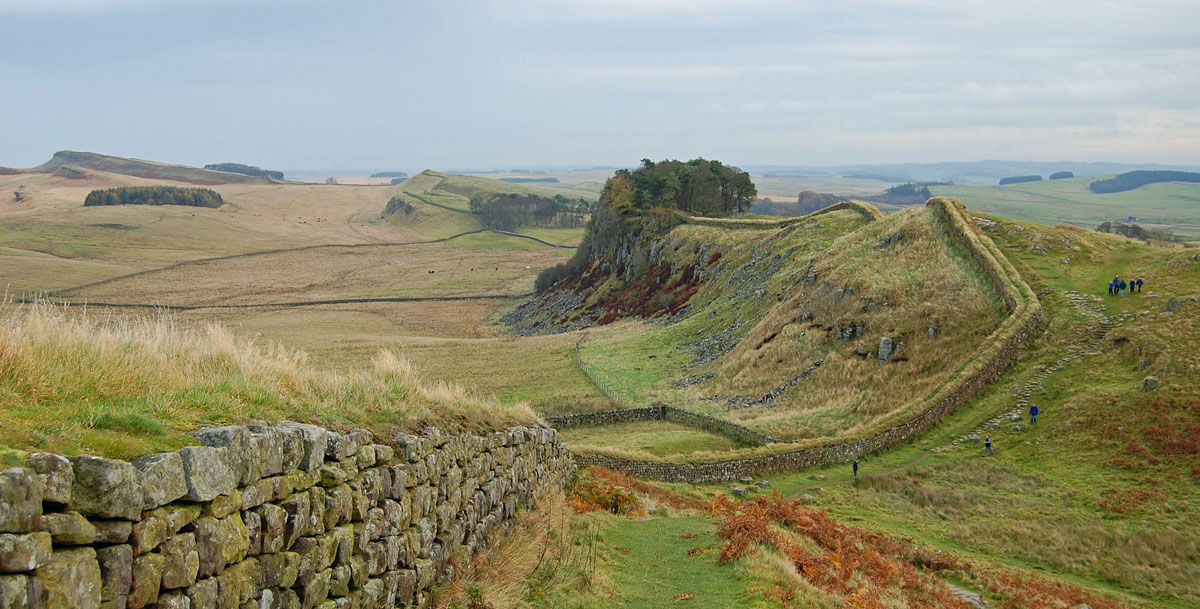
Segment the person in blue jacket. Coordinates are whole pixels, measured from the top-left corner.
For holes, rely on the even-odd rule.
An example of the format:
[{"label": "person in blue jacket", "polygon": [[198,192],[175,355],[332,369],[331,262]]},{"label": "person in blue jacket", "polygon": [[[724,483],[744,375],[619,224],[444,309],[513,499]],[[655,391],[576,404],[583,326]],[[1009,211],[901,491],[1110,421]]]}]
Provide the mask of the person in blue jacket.
[{"label": "person in blue jacket", "polygon": [[1111,296],[1113,295],[1114,287],[1114,282],[1110,281],[1108,285],[1108,295]]},{"label": "person in blue jacket", "polygon": [[1037,415],[1039,414],[1039,409],[1037,405],[1031,405],[1029,413],[1031,417],[1031,424],[1036,424]]},{"label": "person in blue jacket", "polygon": [[992,440],[989,433],[985,439],[985,446],[984,457],[989,453],[995,457],[995,452],[992,445]]},{"label": "person in blue jacket", "polygon": [[858,480],[858,476],[859,464],[857,459],[855,459],[852,465],[853,475],[856,482]]}]

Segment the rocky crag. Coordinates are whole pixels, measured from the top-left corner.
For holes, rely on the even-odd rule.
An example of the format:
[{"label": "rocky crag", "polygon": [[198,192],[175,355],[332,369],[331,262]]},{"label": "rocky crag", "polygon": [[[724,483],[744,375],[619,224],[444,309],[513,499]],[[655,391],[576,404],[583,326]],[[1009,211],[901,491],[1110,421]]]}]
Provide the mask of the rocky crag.
[{"label": "rocky crag", "polygon": [[431,587],[453,575],[455,567],[505,531],[519,508],[530,506],[541,493],[563,486],[575,467],[553,428],[519,427],[487,435],[445,435],[430,427],[423,436],[398,435],[389,442],[378,442],[364,429],[342,434],[304,423],[212,427],[195,434],[201,444],[128,462],[91,456],[65,457],[47,453],[28,454],[23,465],[0,472],[0,609],[363,609],[428,606]]}]

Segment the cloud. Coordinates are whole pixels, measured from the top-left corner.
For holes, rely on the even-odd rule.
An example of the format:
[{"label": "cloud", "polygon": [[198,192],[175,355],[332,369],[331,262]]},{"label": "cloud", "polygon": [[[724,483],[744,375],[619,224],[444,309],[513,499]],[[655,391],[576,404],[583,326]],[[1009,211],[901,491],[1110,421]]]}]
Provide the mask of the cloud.
[{"label": "cloud", "polygon": [[177,7],[183,5],[217,2],[219,0],[4,0],[0,5],[0,13],[23,14],[87,14],[108,13],[149,8],[168,7]]}]

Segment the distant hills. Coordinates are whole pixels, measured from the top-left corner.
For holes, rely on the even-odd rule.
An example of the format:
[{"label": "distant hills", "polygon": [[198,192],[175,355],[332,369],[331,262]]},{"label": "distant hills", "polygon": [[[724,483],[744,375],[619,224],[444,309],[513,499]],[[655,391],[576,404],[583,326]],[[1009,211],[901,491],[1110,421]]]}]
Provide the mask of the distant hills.
[{"label": "distant hills", "polygon": [[790,166],[776,165],[742,166],[747,170],[759,175],[777,177],[802,177],[813,178],[839,176],[861,179],[873,179],[888,182],[950,181],[960,185],[995,185],[1001,178],[1024,175],[1045,175],[1067,171],[1076,176],[1105,176],[1140,170],[1200,171],[1200,166],[1178,166],[1158,164],[1132,164],[1105,162],[1077,162],[1065,161],[1049,162],[985,160],[966,162],[837,165],[833,166]]},{"label": "distant hills", "polygon": [[55,153],[49,161],[29,170],[33,172],[67,174],[67,177],[86,177],[81,170],[93,170],[145,178],[183,182],[200,185],[212,185],[232,183],[271,183],[270,179],[220,171],[213,171],[194,167],[104,155],[95,153],[63,150]]}]

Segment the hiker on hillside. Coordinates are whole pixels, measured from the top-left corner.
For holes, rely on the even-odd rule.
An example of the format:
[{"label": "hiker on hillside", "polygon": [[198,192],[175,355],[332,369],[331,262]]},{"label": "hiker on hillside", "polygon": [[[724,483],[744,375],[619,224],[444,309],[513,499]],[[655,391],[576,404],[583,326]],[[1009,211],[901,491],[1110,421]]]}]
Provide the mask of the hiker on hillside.
[{"label": "hiker on hillside", "polygon": [[1112,297],[1114,290],[1114,283],[1115,282],[1111,281],[1108,284],[1108,295]]},{"label": "hiker on hillside", "polygon": [[1031,407],[1029,412],[1031,417],[1031,424],[1036,424],[1036,418],[1039,413],[1039,409],[1036,404],[1030,406]]},{"label": "hiker on hillside", "polygon": [[857,483],[858,477],[859,464],[856,458],[853,462],[852,467],[854,479]]},{"label": "hiker on hillside", "polygon": [[1127,283],[1123,280],[1121,280],[1119,284],[1120,292],[1120,296],[1123,297],[1126,295],[1126,291]]},{"label": "hiker on hillside", "polygon": [[1136,280],[1135,282],[1137,290],[1137,293],[1141,293],[1144,282],[1142,278],[1139,276]]},{"label": "hiker on hillside", "polygon": [[985,438],[985,447],[984,456],[987,456],[989,453],[994,456],[996,454],[993,448],[992,441],[989,433]]}]

